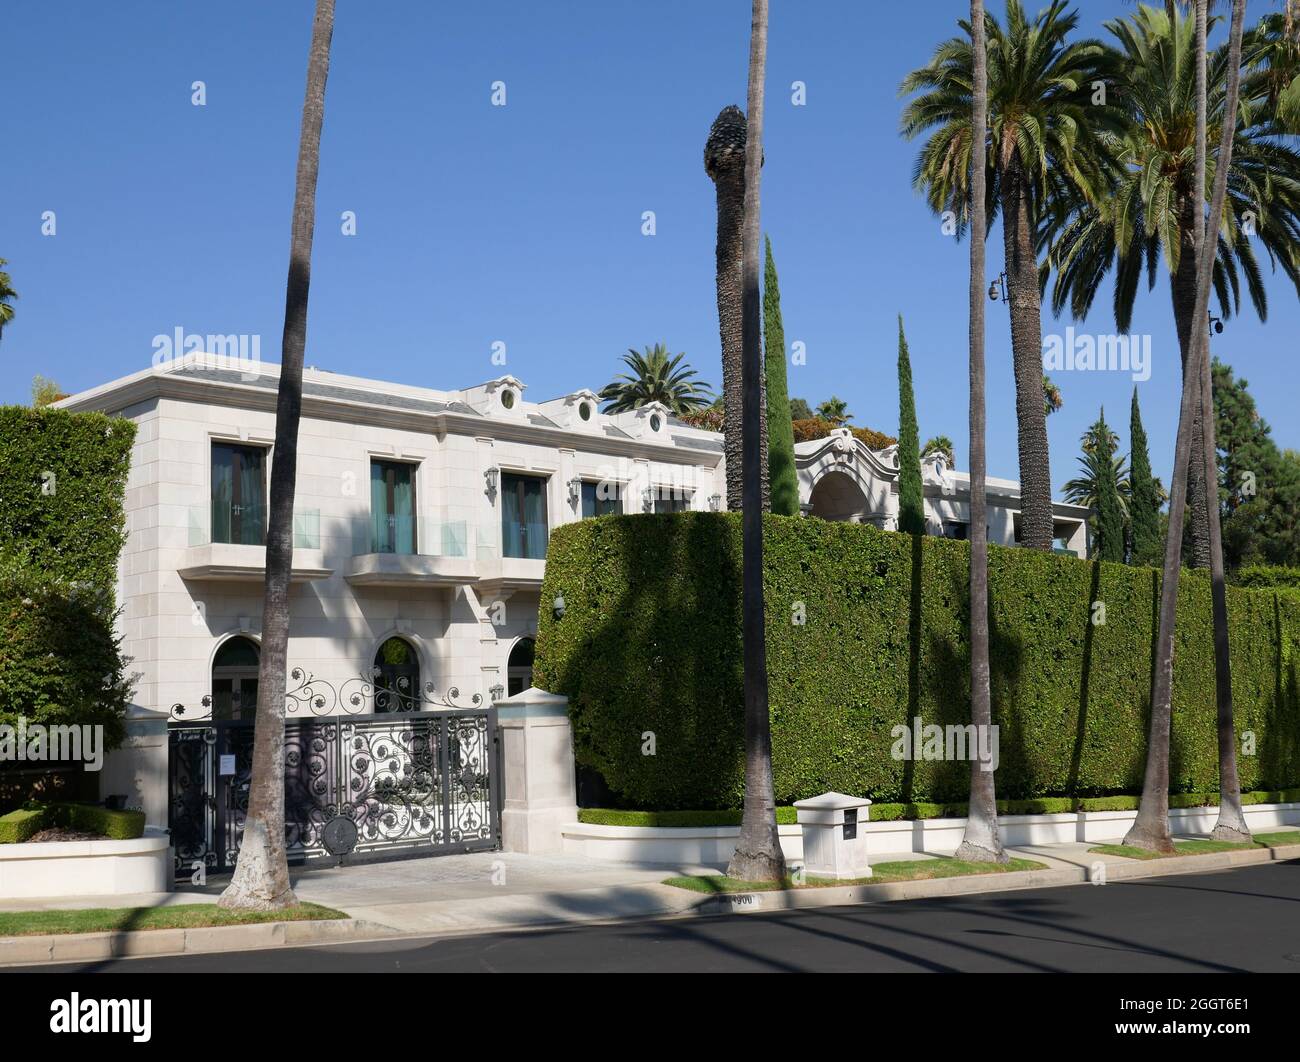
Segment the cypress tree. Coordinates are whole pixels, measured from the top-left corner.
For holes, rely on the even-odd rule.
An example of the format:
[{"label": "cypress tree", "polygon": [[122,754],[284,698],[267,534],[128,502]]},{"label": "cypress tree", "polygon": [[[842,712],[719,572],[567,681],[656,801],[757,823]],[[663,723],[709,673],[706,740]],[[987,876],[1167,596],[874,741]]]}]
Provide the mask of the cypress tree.
[{"label": "cypress tree", "polygon": [[1103,408],[1096,430],[1094,445],[1098,447],[1096,501],[1098,513],[1097,520],[1097,537],[1095,555],[1099,559],[1123,563],[1124,559],[1124,517],[1120,501],[1118,480],[1110,446],[1110,433],[1105,421]]},{"label": "cypress tree", "polygon": [[1160,533],[1159,502],[1155,484],[1151,471],[1147,439],[1141,419],[1137,390],[1135,386],[1131,404],[1130,498],[1129,503],[1130,527],[1130,563],[1139,566],[1158,566],[1162,561],[1163,546]]},{"label": "cypress tree", "polygon": [[898,376],[900,409],[898,446],[900,503],[899,516],[899,530],[906,533],[923,533],[925,526],[918,431],[909,354],[904,332],[903,319],[899,314]]},{"label": "cypress tree", "polygon": [[795,517],[800,511],[799,493],[794,454],[794,442],[787,383],[784,338],[777,274],[769,238],[765,238],[766,257],[763,290],[763,310],[766,388],[768,416],[768,470],[772,513]]}]

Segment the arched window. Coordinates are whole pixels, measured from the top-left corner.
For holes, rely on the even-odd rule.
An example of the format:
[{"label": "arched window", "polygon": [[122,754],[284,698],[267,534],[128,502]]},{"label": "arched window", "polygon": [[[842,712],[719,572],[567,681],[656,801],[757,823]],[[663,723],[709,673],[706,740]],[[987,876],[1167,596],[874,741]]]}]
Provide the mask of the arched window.
[{"label": "arched window", "polygon": [[532,637],[525,637],[518,640],[512,649],[508,660],[507,687],[507,696],[513,696],[532,686],[532,676],[535,642]]},{"label": "arched window", "polygon": [[419,708],[420,684],[418,656],[413,646],[401,637],[391,637],[384,641],[377,652],[374,662],[374,709],[375,713],[409,711]]},{"label": "arched window", "polygon": [[220,646],[213,661],[212,678],[212,699],[211,718],[217,721],[253,720],[256,714],[260,652],[257,644],[249,638],[238,636],[229,639]]}]

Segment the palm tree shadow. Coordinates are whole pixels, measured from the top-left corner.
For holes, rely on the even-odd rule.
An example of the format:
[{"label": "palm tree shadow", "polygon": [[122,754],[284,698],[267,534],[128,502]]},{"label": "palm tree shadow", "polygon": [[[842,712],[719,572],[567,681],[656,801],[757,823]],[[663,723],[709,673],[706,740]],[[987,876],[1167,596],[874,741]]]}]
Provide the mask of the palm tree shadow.
[{"label": "palm tree shadow", "polygon": [[1101,561],[1093,561],[1088,600],[1085,604],[1083,663],[1076,726],[1076,734],[1067,781],[1066,791],[1068,795],[1077,796],[1083,751],[1086,739],[1089,704],[1089,691],[1095,633],[1095,626],[1092,616],[1092,603],[1098,600],[1100,589]]}]

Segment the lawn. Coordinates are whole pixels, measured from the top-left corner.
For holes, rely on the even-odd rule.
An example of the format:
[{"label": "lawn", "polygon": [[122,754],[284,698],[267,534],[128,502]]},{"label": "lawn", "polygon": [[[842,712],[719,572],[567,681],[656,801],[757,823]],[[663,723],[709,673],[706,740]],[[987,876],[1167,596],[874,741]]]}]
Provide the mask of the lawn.
[{"label": "lawn", "polygon": [[229,926],[272,922],[347,919],[347,914],[311,903],[277,911],[231,911],[213,904],[190,904],[149,908],[105,908],[16,912],[0,912],[0,937],[52,934],[65,934]]},{"label": "lawn", "polygon": [[1028,871],[1046,869],[1045,865],[1032,860],[1012,859],[1004,864],[996,864],[961,861],[949,858],[890,862],[872,865],[872,877],[849,880],[807,878],[801,882],[789,877],[782,883],[741,881],[721,875],[693,875],[666,879],[663,884],[705,893],[738,893],[858,885],[867,885],[972,875]]},{"label": "lawn", "polygon": [[1253,848],[1272,847],[1300,844],[1300,831],[1280,831],[1269,833],[1255,834],[1253,843],[1240,843],[1202,839],[1174,841],[1175,853],[1160,853],[1125,845],[1101,845],[1088,849],[1090,853],[1118,856],[1140,860],[1196,855]]}]

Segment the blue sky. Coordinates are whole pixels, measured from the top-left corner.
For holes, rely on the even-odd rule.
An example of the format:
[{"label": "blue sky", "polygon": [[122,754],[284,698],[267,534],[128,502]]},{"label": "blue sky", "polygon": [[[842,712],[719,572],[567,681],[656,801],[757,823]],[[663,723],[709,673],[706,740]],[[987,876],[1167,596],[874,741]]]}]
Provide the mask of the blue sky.
[{"label": "blue sky", "polygon": [[[322,149],[307,361],[321,368],[452,390],[501,374],[490,361],[494,342],[506,343],[507,366],[538,400],[609,381],[625,349],[665,341],[716,387],[720,381],[714,278],[714,196],[701,159],[709,124],[722,105],[745,102],[748,0],[567,0],[564,4],[339,0]],[[34,372],[76,391],[149,366],[154,335],[173,332],[261,334],[263,358],[278,361],[295,161],[312,0],[74,3],[64,0],[10,0],[0,41],[0,87],[7,102],[0,177],[0,250],[21,300],[0,345],[0,401],[26,401]],[[916,147],[898,137],[898,82],[955,29],[966,0],[889,4],[844,0],[772,0],[762,217],[777,257],[787,340],[805,343],[808,364],[790,368],[790,392],[813,403],[834,393],[847,400],[858,424],[897,430],[896,314],[907,321],[922,436],[950,434],[966,467],[966,245],[945,236],[909,184]],[[1245,375],[1280,444],[1300,448],[1295,360],[1300,308],[1284,279],[1271,277],[1268,327],[1249,311],[1214,340],[1215,353]],[[1157,473],[1169,480],[1180,376],[1167,283],[1141,298],[1133,331],[1153,336],[1153,375],[1139,389]],[[1055,489],[1075,472],[1079,436],[1104,402],[1126,445],[1131,380],[1124,374],[1055,373],[1067,404],[1049,422]],[[989,473],[1018,474],[1007,311],[988,306]],[[1119,0],[1083,3],[1084,32],[1133,9]],[[1088,323],[1088,331],[1113,331],[1107,294]],[[1002,269],[998,233],[989,245],[989,274]],[[506,82],[507,106],[491,106],[491,84]],[[791,105],[793,81],[807,83],[807,106]],[[58,235],[41,235],[42,212],[55,211]],[[342,212],[356,212],[357,236],[340,233]],[[206,82],[207,106],[191,105],[193,81]],[[655,211],[657,234],[641,235],[644,211]],[[1047,314],[1044,333],[1065,328]]]}]

